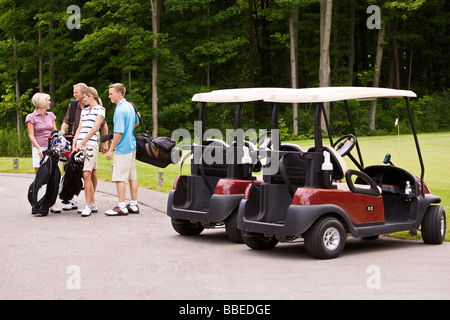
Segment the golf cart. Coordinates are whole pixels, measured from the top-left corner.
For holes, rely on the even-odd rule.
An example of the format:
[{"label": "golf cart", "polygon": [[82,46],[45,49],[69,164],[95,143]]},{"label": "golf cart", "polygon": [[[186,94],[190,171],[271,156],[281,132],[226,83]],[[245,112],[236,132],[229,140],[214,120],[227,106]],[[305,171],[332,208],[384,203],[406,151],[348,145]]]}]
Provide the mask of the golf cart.
[{"label": "golf cart", "polygon": [[[252,182],[259,183],[252,174],[261,170],[261,165],[258,159],[256,144],[263,149],[270,147],[271,139],[263,134],[253,143],[244,140],[241,127],[242,110],[244,103],[262,101],[268,90],[277,90],[268,88],[247,88],[242,89],[227,89],[195,94],[192,100],[200,103],[199,118],[200,124],[199,133],[200,143],[183,147],[190,150],[191,162],[191,175],[179,175],[174,182],[173,188],[168,195],[167,214],[171,219],[173,228],[181,235],[198,235],[206,228],[213,228],[224,225],[228,238],[234,242],[243,243],[241,231],[237,229],[237,210],[247,185]],[[208,102],[217,104],[228,103],[236,104],[234,141],[225,142],[219,139],[205,139],[205,114]]]},{"label": "golf cart", "polygon": [[[441,244],[445,238],[446,220],[444,208],[435,204],[442,200],[431,193],[424,181],[424,167],[409,102],[409,97],[417,97],[412,91],[377,88],[347,87],[324,87],[320,88],[286,90],[267,95],[265,101],[275,103],[315,103],[314,135],[314,145],[306,152],[293,152],[280,154],[279,171],[274,175],[266,175],[263,168],[263,183],[256,185],[249,185],[240,204],[238,214],[238,228],[242,230],[244,242],[252,249],[263,250],[274,248],[278,242],[291,242],[298,238],[303,238],[306,250],[312,257],[326,259],[338,257],[344,249],[347,233],[356,238],[375,239],[381,234],[403,231],[421,229],[424,243]],[[401,168],[393,165],[387,156],[382,165],[364,166],[347,99],[372,100],[378,98],[400,98],[404,97],[421,168],[420,178]],[[348,120],[353,132],[334,141],[329,134],[330,146],[323,145],[321,126],[322,116],[326,119],[323,102],[343,101],[347,110]],[[343,157],[348,156],[359,170],[348,169]],[[357,151],[359,160],[351,153],[354,146]],[[329,133],[329,123],[325,121]]]}]

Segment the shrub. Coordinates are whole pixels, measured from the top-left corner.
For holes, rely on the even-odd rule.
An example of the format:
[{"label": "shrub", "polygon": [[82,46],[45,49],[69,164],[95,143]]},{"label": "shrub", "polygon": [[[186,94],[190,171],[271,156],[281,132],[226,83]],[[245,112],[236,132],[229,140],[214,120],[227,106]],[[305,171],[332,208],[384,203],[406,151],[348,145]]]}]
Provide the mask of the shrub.
[{"label": "shrub", "polygon": [[20,145],[18,138],[16,128],[10,129],[0,129],[0,156],[5,157],[16,157],[31,156],[31,144],[29,139],[27,130],[22,130],[20,134]]}]

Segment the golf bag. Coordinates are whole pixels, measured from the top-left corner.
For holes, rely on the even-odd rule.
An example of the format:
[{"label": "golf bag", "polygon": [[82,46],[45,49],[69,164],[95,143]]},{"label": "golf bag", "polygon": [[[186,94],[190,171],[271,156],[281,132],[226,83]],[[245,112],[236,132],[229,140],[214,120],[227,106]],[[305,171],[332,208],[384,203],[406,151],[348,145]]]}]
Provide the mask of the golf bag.
[{"label": "golf bag", "polygon": [[171,155],[181,157],[181,149],[175,147],[176,142],[170,138],[166,137],[160,137],[152,138],[150,135],[148,130],[145,125],[137,108],[133,103],[132,104],[138,117],[144,128],[145,133],[141,134],[135,134],[136,144],[136,160],[162,168],[166,168],[169,164],[176,163]]},{"label": "golf bag", "polygon": [[[135,111],[139,118],[140,122],[144,126],[145,133],[134,135],[136,140],[136,160],[162,168],[164,168],[173,163],[177,163],[176,158],[180,159],[182,154],[181,149],[175,146],[176,142],[170,138],[166,137],[160,137],[152,138],[149,133],[149,132],[144,123],[136,106],[132,103],[131,103],[135,110]],[[101,141],[103,142],[113,139],[113,134],[109,134],[102,137]]]},{"label": "golf bag", "polygon": [[178,147],[174,149],[175,145],[175,141],[167,137],[158,137],[153,139],[147,134],[135,134],[136,142],[136,160],[143,162],[162,168],[164,168],[173,163],[172,156],[172,152],[180,152],[179,157],[181,157],[181,151]]},{"label": "golf bag", "polygon": [[59,197],[62,201],[62,203],[68,203],[72,199],[74,195],[78,196],[80,192],[84,189],[83,178],[83,170],[85,158],[85,155],[82,151],[72,152],[68,159],[64,169],[65,173],[61,180],[59,187]]},{"label": "golf bag", "polygon": [[32,207],[32,214],[43,216],[47,216],[48,214],[49,208],[53,206],[57,199],[61,174],[58,164],[59,158],[59,154],[50,149],[45,151],[43,159],[41,160],[40,167],[37,172],[34,180],[29,187],[28,194],[28,200]]}]

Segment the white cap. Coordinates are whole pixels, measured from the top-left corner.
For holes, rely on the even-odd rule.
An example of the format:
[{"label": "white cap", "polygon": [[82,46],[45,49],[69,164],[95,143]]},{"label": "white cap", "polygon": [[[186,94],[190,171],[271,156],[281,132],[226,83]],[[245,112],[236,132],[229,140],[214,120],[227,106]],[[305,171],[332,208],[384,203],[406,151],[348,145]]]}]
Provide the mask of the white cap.
[{"label": "white cap", "polygon": [[249,148],[247,146],[243,146],[244,155],[241,160],[242,164],[248,164],[252,162],[252,160],[249,154]]},{"label": "white cap", "polygon": [[331,162],[330,161],[330,153],[326,151],[323,152],[324,157],[324,161],[322,165],[322,170],[333,170],[333,166]]}]

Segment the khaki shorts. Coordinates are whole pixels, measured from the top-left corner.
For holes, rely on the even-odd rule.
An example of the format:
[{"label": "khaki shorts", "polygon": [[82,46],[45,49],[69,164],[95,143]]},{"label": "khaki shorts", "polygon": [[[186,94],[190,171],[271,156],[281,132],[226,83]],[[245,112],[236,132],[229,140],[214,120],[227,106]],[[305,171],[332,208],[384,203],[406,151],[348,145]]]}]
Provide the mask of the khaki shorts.
[{"label": "khaki shorts", "polygon": [[87,152],[88,155],[92,155],[92,157],[89,156],[85,158],[83,169],[83,171],[88,171],[92,172],[92,171],[97,169],[98,156],[99,150],[98,146],[87,146],[93,149],[92,151],[87,151]]},{"label": "khaki shorts", "polygon": [[131,180],[137,180],[136,163],[135,165],[136,150],[131,153],[125,154],[114,154],[112,173],[112,181],[114,182],[121,181],[125,182]]}]

